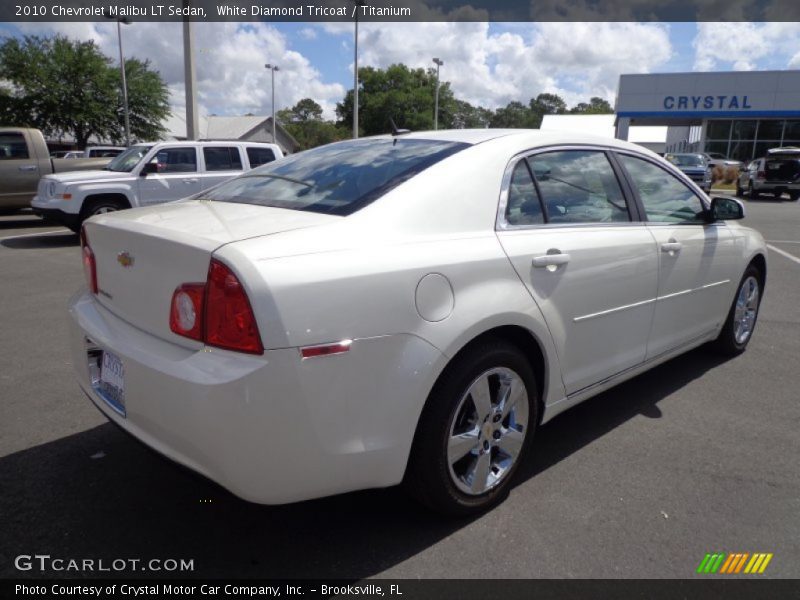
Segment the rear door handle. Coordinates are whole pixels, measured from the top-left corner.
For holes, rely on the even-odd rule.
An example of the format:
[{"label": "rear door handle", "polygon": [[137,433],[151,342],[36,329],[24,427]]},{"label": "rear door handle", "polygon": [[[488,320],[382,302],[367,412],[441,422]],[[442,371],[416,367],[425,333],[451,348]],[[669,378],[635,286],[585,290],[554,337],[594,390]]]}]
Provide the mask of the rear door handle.
[{"label": "rear door handle", "polygon": [[38,166],[36,165],[23,165],[25,166],[20,166],[19,165],[18,170],[24,172],[30,172],[38,170]]},{"label": "rear door handle", "polygon": [[566,264],[570,261],[571,258],[569,254],[563,253],[554,253],[542,256],[534,257],[532,260],[532,265],[537,268],[556,267]]},{"label": "rear door handle", "polygon": [[673,240],[662,244],[661,249],[662,252],[671,254],[673,253],[680,252],[682,245],[681,243]]}]

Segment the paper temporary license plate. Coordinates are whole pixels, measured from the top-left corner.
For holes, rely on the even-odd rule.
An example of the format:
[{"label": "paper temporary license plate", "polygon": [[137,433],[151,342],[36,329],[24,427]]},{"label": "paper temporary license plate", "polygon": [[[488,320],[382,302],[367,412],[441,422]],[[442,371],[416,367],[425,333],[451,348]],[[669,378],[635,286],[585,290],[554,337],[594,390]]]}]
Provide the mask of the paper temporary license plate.
[{"label": "paper temporary license plate", "polygon": [[99,386],[99,391],[108,404],[123,416],[125,416],[125,405],[124,366],[122,361],[117,355],[104,350],[102,358]]}]

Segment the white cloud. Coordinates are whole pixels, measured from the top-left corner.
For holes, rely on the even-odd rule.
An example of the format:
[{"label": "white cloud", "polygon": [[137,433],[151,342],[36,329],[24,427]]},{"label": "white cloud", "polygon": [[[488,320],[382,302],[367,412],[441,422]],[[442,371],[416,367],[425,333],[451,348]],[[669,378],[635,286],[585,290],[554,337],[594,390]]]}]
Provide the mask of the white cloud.
[{"label": "white cloud", "polygon": [[306,40],[312,40],[317,39],[318,35],[316,29],[309,27],[301,29],[298,33],[300,37]]},{"label": "white cloud", "polygon": [[[761,23],[739,22],[722,23],[697,23],[698,31],[693,43],[695,51],[694,69],[698,71],[708,71],[727,66],[737,70],[755,70],[761,60],[783,55],[787,48],[794,48],[800,40],[800,30],[796,23],[780,22]],[[785,66],[792,66],[792,59]]]},{"label": "white cloud", "polygon": [[[570,105],[597,95],[613,101],[620,73],[649,72],[670,60],[672,49],[667,26],[655,24],[623,23],[520,23],[506,27],[507,31],[496,32],[486,23],[430,22],[392,25],[368,23],[362,25],[359,39],[360,65],[382,67],[401,62],[413,67],[431,67],[434,55],[445,61],[441,74],[442,80],[449,81],[456,95],[474,104],[495,108],[514,100],[525,102],[543,92],[559,93]],[[346,27],[326,25],[327,32],[352,36],[352,27]]]},{"label": "white cloud", "polygon": [[[343,97],[345,90],[341,84],[324,82],[322,75],[305,56],[290,48],[287,37],[267,23],[198,23],[194,24],[196,75],[200,112],[233,115],[249,113],[268,115],[271,111],[271,73],[263,65],[268,62],[279,65],[280,69],[275,75],[276,109],[292,105],[304,97],[314,98],[323,108],[327,117],[333,118],[335,103]],[[135,23],[122,28],[124,55],[150,60],[169,86],[173,111],[184,110],[183,24],[177,23]],[[76,39],[93,39],[104,53],[116,60],[118,56],[116,26],[112,23],[52,23],[48,24],[19,24],[20,31],[30,34],[60,33]]]}]

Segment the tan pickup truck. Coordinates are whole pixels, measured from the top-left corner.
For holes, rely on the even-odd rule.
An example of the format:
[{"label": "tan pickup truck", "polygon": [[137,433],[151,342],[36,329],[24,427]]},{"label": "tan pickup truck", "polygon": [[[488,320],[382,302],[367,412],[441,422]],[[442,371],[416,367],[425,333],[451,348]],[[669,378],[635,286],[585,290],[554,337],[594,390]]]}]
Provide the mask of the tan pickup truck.
[{"label": "tan pickup truck", "polygon": [[10,127],[0,127],[0,212],[10,212],[30,206],[30,201],[36,193],[38,182],[41,176],[54,173],[102,168],[110,161],[110,157],[81,159],[51,159],[43,134],[37,129]]}]

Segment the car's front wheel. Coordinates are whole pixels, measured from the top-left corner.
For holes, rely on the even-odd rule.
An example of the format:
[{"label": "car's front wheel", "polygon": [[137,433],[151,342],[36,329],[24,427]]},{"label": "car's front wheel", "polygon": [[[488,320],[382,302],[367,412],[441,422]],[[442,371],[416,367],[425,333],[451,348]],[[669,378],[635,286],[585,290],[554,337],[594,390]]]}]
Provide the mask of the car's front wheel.
[{"label": "car's front wheel", "polygon": [[749,184],[748,193],[748,195],[751,200],[756,199],[758,199],[760,195],[758,191],[754,188],[754,187],[752,180]]},{"label": "car's front wheel", "polygon": [[486,510],[504,499],[508,493],[512,479],[530,444],[538,421],[538,396],[534,372],[523,354],[513,345],[500,341],[490,341],[469,348],[447,368],[432,391],[421,416],[415,437],[404,483],[407,489],[423,503],[443,513],[462,516]]},{"label": "car's front wheel", "polygon": [[735,193],[737,197],[743,197],[744,192],[743,188],[742,188],[739,180],[737,178]]},{"label": "car's front wheel", "polygon": [[762,296],[762,275],[756,266],[751,264],[744,273],[735,298],[727,316],[725,323],[718,337],[714,342],[715,348],[724,355],[733,356],[739,354],[745,350],[751,338],[756,324]]}]

